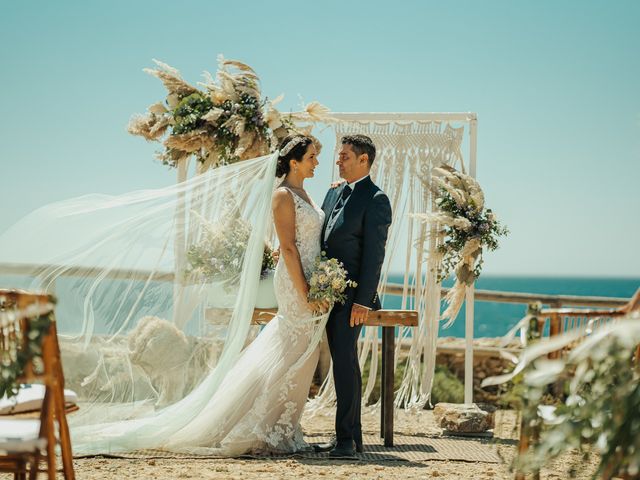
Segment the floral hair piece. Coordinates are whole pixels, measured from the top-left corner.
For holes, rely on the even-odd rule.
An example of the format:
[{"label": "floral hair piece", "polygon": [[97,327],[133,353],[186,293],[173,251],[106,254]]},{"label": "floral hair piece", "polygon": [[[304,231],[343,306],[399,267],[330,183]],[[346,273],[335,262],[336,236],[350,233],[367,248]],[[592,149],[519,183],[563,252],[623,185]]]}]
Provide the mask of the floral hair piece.
[{"label": "floral hair piece", "polygon": [[282,157],[286,156],[292,149],[300,143],[304,141],[307,137],[303,136],[297,136],[288,142],[280,151],[280,152],[279,156]]}]

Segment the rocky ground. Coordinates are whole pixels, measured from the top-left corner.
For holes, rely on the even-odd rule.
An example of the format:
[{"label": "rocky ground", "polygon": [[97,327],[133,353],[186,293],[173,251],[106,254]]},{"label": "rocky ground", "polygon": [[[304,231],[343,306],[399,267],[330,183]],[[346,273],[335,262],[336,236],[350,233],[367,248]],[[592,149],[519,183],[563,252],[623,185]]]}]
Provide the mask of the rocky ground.
[{"label": "rocky ground", "polygon": [[[495,445],[487,445],[486,448],[496,448],[504,463],[474,463],[455,461],[408,462],[390,461],[378,461],[374,463],[359,461],[350,462],[291,458],[250,460],[216,459],[189,460],[163,459],[129,460],[125,459],[89,458],[75,460],[76,477],[80,480],[133,479],[240,479],[245,480],[290,479],[370,479],[403,480],[436,478],[446,480],[471,479],[475,480],[506,479],[514,478],[508,467],[516,451],[516,413],[512,411],[496,411]],[[577,479],[589,479],[597,465],[597,458],[585,462],[578,453],[562,456],[542,471],[541,479],[570,479],[569,471],[572,467],[577,468]],[[396,415],[396,432],[400,434],[439,434],[440,430],[435,423],[432,411],[421,411],[415,417],[402,411]],[[332,431],[333,417],[326,415],[304,420],[303,425],[308,434],[328,434]],[[377,433],[379,427],[377,414],[363,415],[363,426],[366,433]],[[6,474],[0,475],[1,480],[13,478]]]}]

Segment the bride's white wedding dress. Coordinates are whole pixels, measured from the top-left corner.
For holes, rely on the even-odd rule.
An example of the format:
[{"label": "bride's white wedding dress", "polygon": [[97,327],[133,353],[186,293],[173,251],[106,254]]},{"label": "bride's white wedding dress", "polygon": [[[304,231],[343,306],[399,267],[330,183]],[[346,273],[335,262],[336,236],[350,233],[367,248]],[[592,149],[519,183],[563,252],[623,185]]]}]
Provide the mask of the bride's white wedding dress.
[{"label": "bride's white wedding dress", "polygon": [[[212,455],[235,456],[247,453],[279,452],[290,453],[309,448],[303,438],[300,422],[319,354],[319,344],[328,315],[313,317],[306,302],[295,289],[282,256],[275,269],[274,284],[279,307],[277,314],[241,354],[237,362],[227,373],[206,407],[188,424],[169,438],[162,448]],[[289,189],[295,204],[296,242],[305,276],[310,278],[316,257],[320,254],[320,237],[324,214],[318,206],[308,203]]]},{"label": "bride's white wedding dress", "polygon": [[[294,452],[306,447],[299,425],[318,356],[318,347],[328,315],[314,318],[294,287],[283,260],[278,263],[274,279],[279,307],[278,314],[250,344],[250,323],[268,227],[278,153],[214,169],[173,186],[118,195],[87,195],[47,205],[29,214],[0,236],[0,263],[19,263],[29,266],[17,287],[44,291],[56,284],[58,324],[67,387],[78,391],[82,408],[69,419],[75,455],[110,454],[155,449],[223,456],[233,456],[255,452]],[[224,263],[239,266],[239,282],[229,294],[234,306],[212,319],[206,286],[194,292],[181,281],[187,265],[184,255],[191,247],[211,243],[222,251]],[[295,204],[297,245],[305,275],[309,276],[320,249],[320,236],[324,213],[291,192]],[[167,389],[176,401],[161,408],[153,408]],[[156,327],[140,337],[136,326],[151,319]],[[147,355],[144,362],[138,360],[132,349],[142,349]],[[217,235],[212,241],[205,233],[210,231]],[[184,382],[173,380],[183,374]]]}]

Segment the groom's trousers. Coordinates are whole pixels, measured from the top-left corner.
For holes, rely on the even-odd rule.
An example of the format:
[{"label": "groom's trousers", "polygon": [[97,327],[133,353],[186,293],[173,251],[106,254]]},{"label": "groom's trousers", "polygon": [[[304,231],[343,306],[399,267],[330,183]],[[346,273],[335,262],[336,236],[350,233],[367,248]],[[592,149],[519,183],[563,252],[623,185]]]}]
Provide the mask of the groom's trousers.
[{"label": "groom's trousers", "polygon": [[362,326],[350,327],[349,321],[351,315],[352,301],[348,301],[343,305],[337,305],[332,311],[329,317],[326,329],[333,365],[333,372],[337,401],[336,422],[335,422],[337,442],[338,447],[352,448],[353,440],[362,443],[361,410],[361,373],[358,361],[357,348],[357,343]]}]

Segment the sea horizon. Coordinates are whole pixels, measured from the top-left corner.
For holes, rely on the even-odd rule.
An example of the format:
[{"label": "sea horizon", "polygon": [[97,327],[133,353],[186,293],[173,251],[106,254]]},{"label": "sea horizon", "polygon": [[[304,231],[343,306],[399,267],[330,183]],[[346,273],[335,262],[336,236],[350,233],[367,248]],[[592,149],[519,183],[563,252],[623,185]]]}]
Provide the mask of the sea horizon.
[{"label": "sea horizon", "polygon": [[[578,276],[538,276],[485,274],[474,283],[477,290],[486,290],[538,294],[592,296],[622,298],[630,298],[640,286],[640,277]],[[475,300],[474,305],[474,338],[491,337],[500,337],[506,334],[526,313],[527,304],[488,302]],[[438,336],[465,337],[465,306],[449,328],[440,327]],[[0,288],[27,288],[29,281],[25,276],[3,275],[0,270]],[[59,311],[58,316],[60,323],[64,324],[64,280],[60,278],[57,285],[58,307]],[[383,309],[398,309],[402,306],[400,296],[388,295],[383,298]],[[388,277],[389,283],[402,283],[403,275],[395,274]],[[452,285],[452,279],[447,279],[442,285],[448,287]],[[71,322],[78,325],[78,318]]]},{"label": "sea horizon", "polygon": [[[475,283],[475,289],[510,292],[537,294],[591,296],[622,298],[630,298],[640,286],[640,277],[580,276],[559,276],[555,275],[543,276],[507,275],[487,274],[481,276]],[[476,300],[474,304],[474,338],[491,337],[500,337],[504,335],[526,315],[527,304],[518,304],[480,301]],[[438,336],[465,337],[465,310],[464,305],[458,316],[449,328],[440,327]],[[384,300],[384,308],[393,309],[400,308],[400,296],[388,296]],[[403,275],[389,275],[389,281],[393,283],[401,283]],[[442,284],[446,287],[451,286],[454,282],[450,278]]]}]

